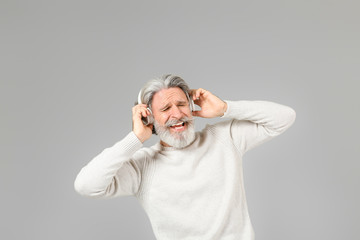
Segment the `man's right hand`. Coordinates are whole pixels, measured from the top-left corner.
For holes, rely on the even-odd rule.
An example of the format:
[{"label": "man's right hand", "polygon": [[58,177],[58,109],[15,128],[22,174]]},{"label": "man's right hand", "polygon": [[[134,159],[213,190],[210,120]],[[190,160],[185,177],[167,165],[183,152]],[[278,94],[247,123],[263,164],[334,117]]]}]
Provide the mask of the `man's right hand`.
[{"label": "man's right hand", "polygon": [[132,109],[132,115],[133,113],[132,120],[132,130],[138,138],[142,143],[149,139],[150,138],[152,134],[153,124],[145,125],[140,118],[145,117],[145,118],[151,114],[146,105],[144,104],[137,104],[139,105],[135,105]]}]

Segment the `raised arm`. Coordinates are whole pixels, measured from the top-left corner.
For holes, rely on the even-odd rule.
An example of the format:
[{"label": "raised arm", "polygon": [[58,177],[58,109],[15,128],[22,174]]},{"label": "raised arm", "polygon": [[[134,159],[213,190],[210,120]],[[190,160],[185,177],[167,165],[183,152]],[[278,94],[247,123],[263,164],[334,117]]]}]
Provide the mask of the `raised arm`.
[{"label": "raised arm", "polygon": [[151,137],[153,125],[144,125],[140,118],[150,115],[144,104],[138,104],[132,108],[132,114],[133,130],[125,138],[109,148],[104,149],[101,153],[94,158],[84,167],[81,170],[77,176],[74,184],[75,190],[82,195],[93,197],[110,197],[126,195],[133,195],[137,193],[139,189],[141,181],[144,156],[139,151],[139,155],[134,154],[142,147],[142,143]]},{"label": "raised arm", "polygon": [[142,159],[133,158],[135,152],[141,148],[142,144],[140,140],[136,136],[134,132],[130,132],[124,139],[118,142],[111,147],[105,149],[95,157],[85,166],[81,169],[76,178],[74,184],[75,190],[80,194],[84,196],[105,198],[119,196],[133,195],[138,191],[141,181]]},{"label": "raised arm", "polygon": [[[291,107],[268,101],[249,101],[245,100],[239,101],[224,101],[205,89],[200,88],[191,90],[190,92],[194,101],[202,109],[193,112],[193,116],[208,118],[220,117],[234,119],[230,123],[230,132],[224,134],[229,134],[235,145],[243,153],[282,133],[294,123],[296,116],[295,112]],[[221,123],[216,126],[224,125],[226,127],[227,123]],[[222,135],[224,130],[221,126],[220,130]]]},{"label": "raised arm", "polygon": [[226,100],[227,106],[227,110],[221,118],[230,118],[234,119],[231,123],[230,134],[235,144],[239,149],[243,153],[279,135],[289,128],[294,122],[296,118],[296,112],[290,107],[280,104],[268,101],[249,101],[245,100],[239,101],[230,101]]}]

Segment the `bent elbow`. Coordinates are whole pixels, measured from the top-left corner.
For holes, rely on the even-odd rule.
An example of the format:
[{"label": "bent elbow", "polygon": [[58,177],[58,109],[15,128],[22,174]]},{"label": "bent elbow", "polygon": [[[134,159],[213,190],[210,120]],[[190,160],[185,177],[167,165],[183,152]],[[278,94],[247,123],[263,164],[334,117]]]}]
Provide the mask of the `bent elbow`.
[{"label": "bent elbow", "polygon": [[279,134],[285,131],[293,125],[295,121],[296,117],[296,113],[294,109],[290,107],[288,107],[287,106],[286,111],[283,116],[282,125],[279,129]]},{"label": "bent elbow", "polygon": [[86,185],[84,181],[83,181],[78,177],[77,177],[74,182],[74,188],[77,193],[83,196],[90,196],[92,195],[91,192],[90,192],[88,187],[86,187]]},{"label": "bent elbow", "polygon": [[78,175],[74,182],[74,188],[76,192],[82,196],[94,198],[110,198],[115,196],[117,183],[113,180],[109,185],[102,185],[98,183],[93,181],[93,179],[84,179],[80,176]]},{"label": "bent elbow", "polygon": [[277,122],[276,127],[271,128],[267,128],[268,135],[272,136],[274,137],[279,135],[286,131],[286,130],[292,126],[295,121],[296,117],[296,113],[294,109],[290,107],[286,107],[285,109],[284,107],[281,113],[281,117],[278,120],[278,124]]},{"label": "bent elbow", "polygon": [[94,189],[85,181],[78,176],[75,180],[74,183],[74,188],[76,192],[82,196],[89,197],[100,197],[105,194],[104,193],[100,191],[94,191]]},{"label": "bent elbow", "polygon": [[293,108],[289,107],[289,111],[288,120],[289,118],[288,123],[289,127],[295,122],[296,118],[296,112]]}]

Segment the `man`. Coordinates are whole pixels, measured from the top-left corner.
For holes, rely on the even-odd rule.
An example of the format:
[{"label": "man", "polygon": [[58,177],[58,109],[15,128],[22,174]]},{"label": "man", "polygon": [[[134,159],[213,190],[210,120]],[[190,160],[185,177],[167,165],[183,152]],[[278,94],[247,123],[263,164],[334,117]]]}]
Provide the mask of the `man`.
[{"label": "man", "polygon": [[[201,89],[190,90],[184,80],[175,75],[164,75],[163,77],[149,81],[140,92],[139,103],[132,110],[133,129],[126,137],[111,147],[104,150],[85,166],[78,175],[75,182],[75,189],[82,195],[105,198],[119,196],[132,195],[137,198],[148,215],[156,238],[162,240],[188,239],[205,240],[254,240],[254,233],[248,213],[243,181],[242,156],[249,150],[279,135],[291,126],[295,120],[296,114],[292,108],[268,101],[224,101],[208,91]],[[200,132],[194,132],[193,116],[208,118],[230,118],[212,125],[208,125]],[[142,148],[142,144],[151,137],[154,129],[160,138],[160,142],[149,148]],[[202,109],[197,111],[190,108],[191,100]],[[147,125],[143,118],[152,117],[154,121]]]}]

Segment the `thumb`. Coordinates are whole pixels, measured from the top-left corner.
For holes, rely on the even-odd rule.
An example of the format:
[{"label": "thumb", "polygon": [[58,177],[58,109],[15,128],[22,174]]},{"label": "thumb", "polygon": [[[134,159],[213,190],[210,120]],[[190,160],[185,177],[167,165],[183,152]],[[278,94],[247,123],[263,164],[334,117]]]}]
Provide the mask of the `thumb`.
[{"label": "thumb", "polygon": [[192,111],[192,115],[194,116],[201,117],[201,111]]}]

